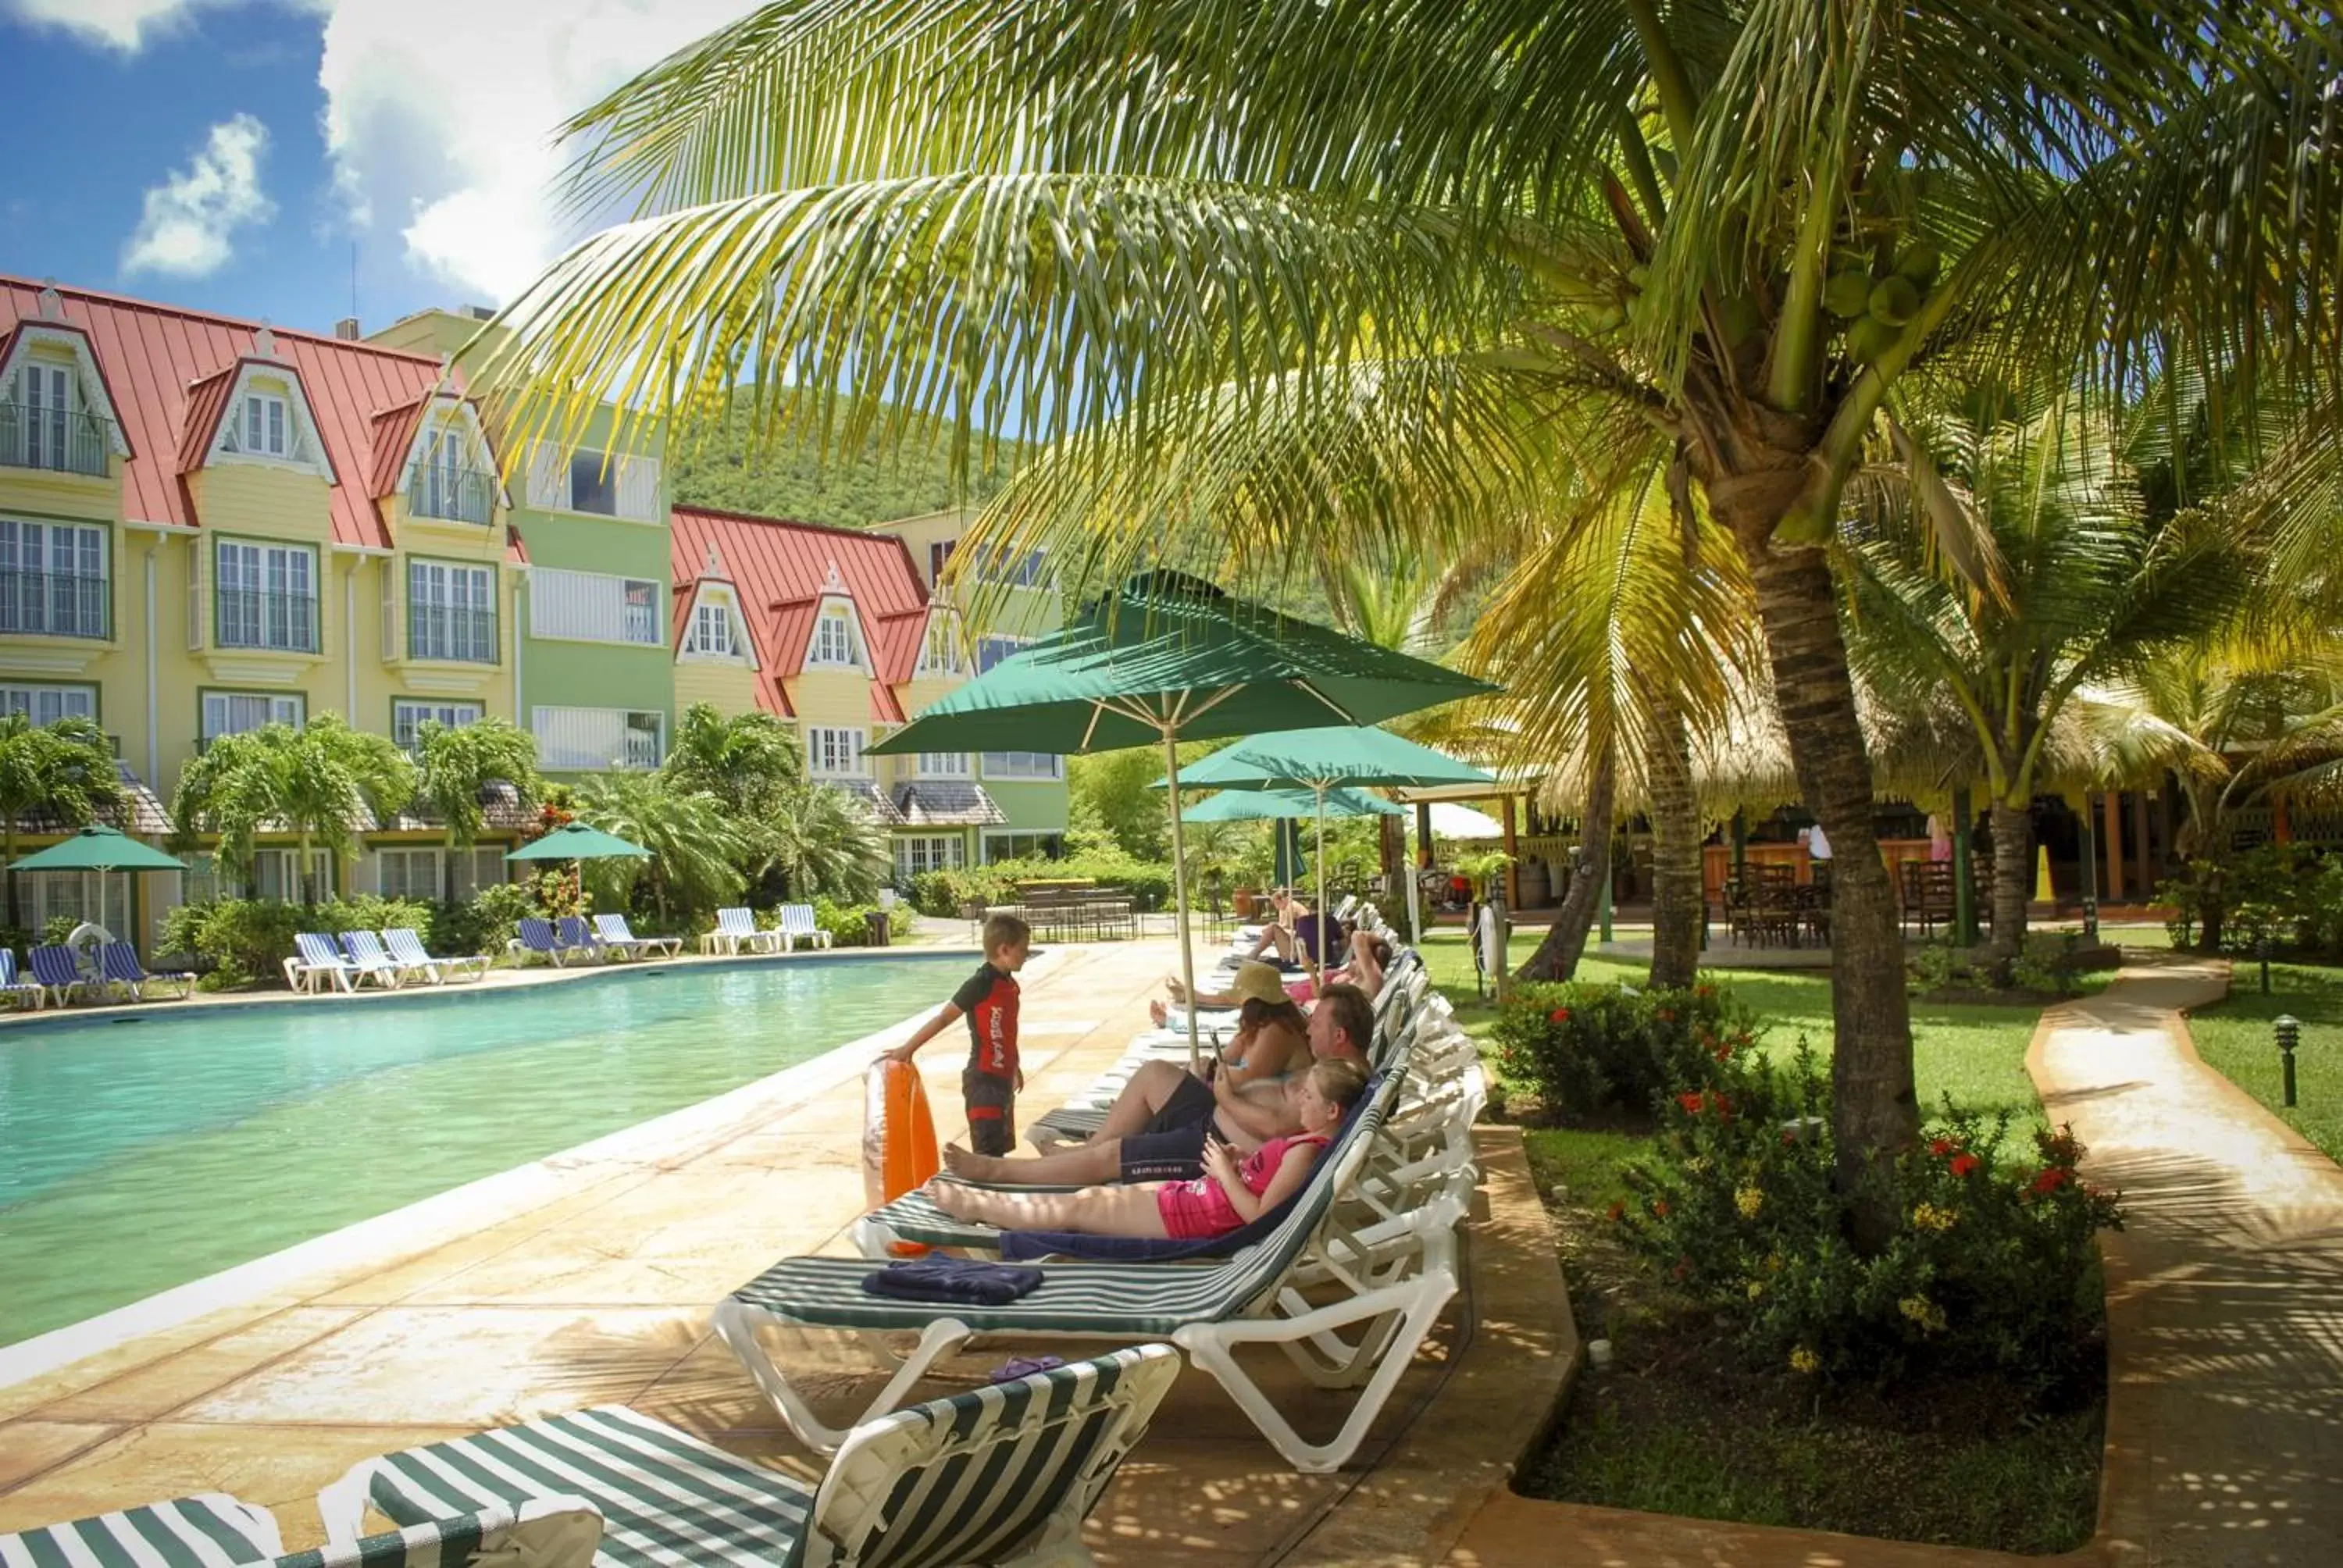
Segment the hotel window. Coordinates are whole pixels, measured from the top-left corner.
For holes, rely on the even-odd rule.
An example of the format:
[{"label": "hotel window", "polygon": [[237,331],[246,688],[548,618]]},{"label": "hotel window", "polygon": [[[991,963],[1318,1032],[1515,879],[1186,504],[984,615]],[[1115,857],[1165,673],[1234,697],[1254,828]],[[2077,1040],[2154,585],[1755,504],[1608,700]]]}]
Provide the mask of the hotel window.
[{"label": "hotel window", "polygon": [[956,625],[950,616],[938,611],[931,613],[923,640],[917,673],[921,676],[965,674],[966,666]]},{"label": "hotel window", "polygon": [[898,837],[893,843],[897,881],[905,882],[922,872],[957,868],[965,865],[965,848],[963,839],[958,835]]},{"label": "hotel window", "polygon": [[1062,778],[1062,758],[1058,755],[1021,751],[982,753],[982,769],[986,779],[1011,780],[1056,780]]},{"label": "hotel window", "polygon": [[0,632],[103,638],[109,635],[111,595],[107,567],[107,531],[103,528],[0,519]]},{"label": "hotel window", "polygon": [[19,367],[12,397],[0,403],[0,463],[47,470],[106,477],[110,457],[109,423],[79,407],[77,378],[72,367],[30,362]]},{"label": "hotel window", "polygon": [[957,540],[931,542],[930,548],[930,571],[929,576],[930,587],[940,581],[957,546]]},{"label": "hotel window", "polygon": [[216,646],[314,653],[318,651],[315,552],[311,548],[266,546],[223,540],[216,545],[217,596]]},{"label": "hotel window", "polygon": [[966,779],[970,777],[969,754],[965,752],[923,753],[919,754],[918,772],[920,777],[942,779]]},{"label": "hotel window", "polygon": [[1056,832],[988,831],[983,834],[983,851],[985,863],[1014,859],[1058,859],[1063,854],[1063,836]]},{"label": "hotel window", "polygon": [[729,606],[721,599],[704,599],[696,606],[686,633],[684,652],[713,657],[736,657],[739,650],[736,645]]},{"label": "hotel window", "polygon": [[658,608],[664,591],[657,581],[538,567],[530,572],[530,630],[540,638],[663,647],[667,637]]},{"label": "hotel window", "polygon": [[818,616],[807,663],[811,666],[836,667],[860,667],[863,661],[853,613],[849,606],[836,604],[825,606]]},{"label": "hotel window", "polygon": [[1005,636],[988,636],[979,640],[977,664],[979,674],[987,673],[999,663],[1030,645],[1031,638]]},{"label": "hotel window", "polygon": [[1023,588],[1036,588],[1047,586],[1046,552],[1038,549],[1018,554],[996,548],[980,557],[977,575],[981,581]]},{"label": "hotel window", "polygon": [[427,848],[419,849],[382,849],[377,851],[377,891],[383,898],[437,902],[443,897],[439,849]]},{"label": "hotel window", "polygon": [[337,890],[331,854],[324,849],[311,850],[305,888],[299,870],[298,849],[265,849],[256,851],[254,871],[255,894],[261,899],[283,902],[306,902],[332,896]]},{"label": "hotel window", "polygon": [[659,768],[663,757],[664,714],[655,711],[635,711],[602,709],[539,707],[533,709],[532,722],[543,769],[558,771],[598,771],[609,769],[649,769]]},{"label": "hotel window", "polygon": [[207,691],[201,695],[201,741],[206,743],[223,736],[256,730],[270,723],[280,723],[297,728],[306,723],[306,699],[300,695]]},{"label": "hotel window", "polygon": [[95,686],[0,683],[0,713],[25,714],[34,724],[45,726],[66,718],[96,719],[98,689]]},{"label": "hotel window", "polygon": [[251,392],[244,399],[240,448],[244,453],[283,457],[287,454],[288,407],[284,397]]},{"label": "hotel window", "polygon": [[436,722],[448,729],[462,729],[483,718],[483,705],[477,702],[452,702],[402,699],[394,700],[392,724],[394,743],[409,753],[418,749],[420,727],[427,721]]},{"label": "hotel window", "polygon": [[830,776],[861,776],[864,772],[862,754],[867,731],[858,728],[811,727],[808,731],[809,765],[812,774]]},{"label": "hotel window", "polygon": [[407,651],[410,658],[494,664],[498,654],[493,572],[488,568],[413,559],[408,564],[408,621]]}]

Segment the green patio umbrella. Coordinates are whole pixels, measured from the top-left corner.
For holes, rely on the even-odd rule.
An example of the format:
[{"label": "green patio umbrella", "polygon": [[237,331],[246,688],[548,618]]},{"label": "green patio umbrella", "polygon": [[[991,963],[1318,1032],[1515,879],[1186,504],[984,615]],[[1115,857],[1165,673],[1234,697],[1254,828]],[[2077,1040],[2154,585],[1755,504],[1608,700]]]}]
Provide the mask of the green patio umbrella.
[{"label": "green patio umbrella", "polygon": [[[1200,760],[1179,783],[1180,788],[1216,787],[1225,790],[1303,789],[1322,804],[1338,788],[1368,786],[1417,788],[1460,784],[1495,784],[1493,776],[1438,751],[1367,724],[1285,730],[1255,736]],[[1326,887],[1323,847],[1325,808],[1317,811],[1318,893],[1322,952]],[[1416,899],[1408,898],[1412,938],[1416,938]],[[1157,787],[1171,787],[1169,777]]]},{"label": "green patio umbrella", "polygon": [[[1317,806],[1314,791],[1285,789],[1226,789],[1183,811],[1187,822],[1257,820],[1270,819],[1297,819],[1313,815]],[[1369,815],[1404,816],[1405,809],[1391,801],[1356,790],[1336,789],[1328,791],[1325,805],[1328,818],[1338,819]]]},{"label": "green patio umbrella", "polygon": [[1308,869],[1308,863],[1302,849],[1299,822],[1294,817],[1280,817],[1275,823],[1272,877],[1280,887],[1292,887],[1301,883]]},{"label": "green patio umbrella", "polygon": [[104,875],[119,870],[186,870],[183,861],[130,838],[111,827],[92,824],[54,845],[21,858],[8,868],[10,871],[76,870],[99,873],[96,925],[105,926]]},{"label": "green patio umbrella", "polygon": [[[867,755],[984,749],[1083,754],[1160,743],[1172,779],[1178,779],[1177,741],[1258,733],[1306,720],[1363,725],[1493,689],[1476,678],[1232,598],[1211,585],[1181,573],[1142,574],[1090,605],[1065,628],[1031,645],[926,709],[910,725],[867,749]],[[1182,980],[1194,994],[1182,818],[1175,787],[1170,810]],[[1189,1018],[1192,1066],[1200,1055],[1193,1010]]]},{"label": "green patio umbrella", "polygon": [[507,861],[569,860],[617,858],[651,858],[650,850],[578,821],[571,821],[506,855]]}]

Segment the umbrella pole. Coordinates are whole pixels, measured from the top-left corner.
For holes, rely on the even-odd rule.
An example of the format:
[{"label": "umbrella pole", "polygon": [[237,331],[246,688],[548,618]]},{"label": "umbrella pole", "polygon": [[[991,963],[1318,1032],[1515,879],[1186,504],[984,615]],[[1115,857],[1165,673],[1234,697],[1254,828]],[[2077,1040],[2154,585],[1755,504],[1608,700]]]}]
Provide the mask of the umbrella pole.
[{"label": "umbrella pole", "polygon": [[[1415,860],[1406,850],[1406,834],[1403,829],[1403,870],[1404,881],[1401,890],[1406,903],[1411,946],[1421,951],[1422,938],[1419,904],[1421,899],[1418,867]],[[1423,849],[1428,849],[1428,845],[1423,845]]]},{"label": "umbrella pole", "polygon": [[1318,895],[1317,921],[1317,951],[1314,956],[1305,952],[1314,979],[1321,979],[1332,949],[1330,935],[1330,907],[1327,900],[1327,878],[1324,835],[1327,786],[1322,782],[1314,786],[1316,809],[1315,829],[1317,865],[1316,877]]},{"label": "umbrella pole", "polygon": [[1162,730],[1167,772],[1167,784],[1174,875],[1175,917],[1192,1071],[1202,1076],[1197,998],[1190,940],[1190,917],[1176,748],[1173,730],[1168,725]]}]

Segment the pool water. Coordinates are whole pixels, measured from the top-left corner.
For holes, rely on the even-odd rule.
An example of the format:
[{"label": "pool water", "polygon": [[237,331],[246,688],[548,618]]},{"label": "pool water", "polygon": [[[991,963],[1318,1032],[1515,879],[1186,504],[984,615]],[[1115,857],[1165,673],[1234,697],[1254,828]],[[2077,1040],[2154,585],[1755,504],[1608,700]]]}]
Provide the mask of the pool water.
[{"label": "pool water", "polygon": [[628,970],[556,984],[468,993],[459,988],[378,1002],[138,1013],[134,1021],[25,1026],[0,1032],[0,1345],[9,1344],[720,1094],[872,1032],[947,996],[966,960],[939,956]]}]

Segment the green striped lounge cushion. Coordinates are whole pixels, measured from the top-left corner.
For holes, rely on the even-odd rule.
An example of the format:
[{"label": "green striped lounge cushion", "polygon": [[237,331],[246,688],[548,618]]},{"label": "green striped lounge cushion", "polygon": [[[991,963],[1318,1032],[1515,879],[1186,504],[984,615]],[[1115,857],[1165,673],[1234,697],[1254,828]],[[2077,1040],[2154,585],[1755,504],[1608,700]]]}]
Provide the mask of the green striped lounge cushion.
[{"label": "green striped lounge cushion", "polygon": [[798,1562],[814,1495],[802,1483],[744,1462],[659,1422],[622,1407],[601,1407],[387,1454],[363,1466],[368,1501],[394,1523],[409,1523],[561,1493],[583,1494],[601,1511],[605,1523],[596,1563],[607,1568],[681,1568],[687,1564],[794,1563]]},{"label": "green striped lounge cushion", "polygon": [[0,1537],[0,1563],[9,1568],[462,1568],[483,1552],[520,1545],[535,1568],[588,1568],[600,1535],[599,1515],[574,1495],[540,1498],[519,1509],[507,1504],[420,1520],[400,1530],[295,1553],[283,1553],[277,1526],[269,1513],[222,1493],[206,1493]]}]

